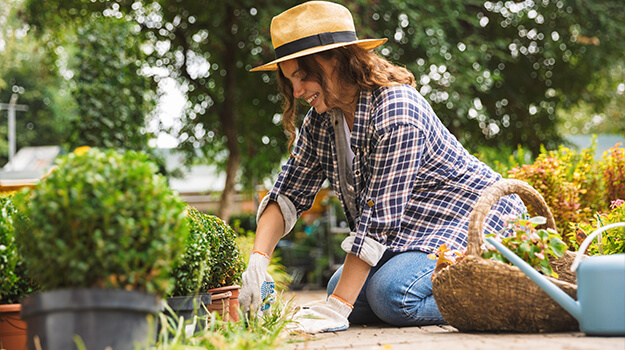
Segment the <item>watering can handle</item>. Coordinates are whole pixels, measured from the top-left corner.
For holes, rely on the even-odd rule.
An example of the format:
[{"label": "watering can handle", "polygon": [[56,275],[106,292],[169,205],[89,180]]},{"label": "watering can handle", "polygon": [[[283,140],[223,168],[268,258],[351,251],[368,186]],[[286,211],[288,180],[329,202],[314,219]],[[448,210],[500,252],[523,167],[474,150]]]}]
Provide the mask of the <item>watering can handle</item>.
[{"label": "watering can handle", "polygon": [[571,266],[571,271],[575,272],[586,250],[594,238],[599,234],[609,229],[617,227],[625,226],[625,222],[621,222],[617,223],[614,223],[601,227],[586,237],[586,238],[579,247],[576,257],[573,262]]}]

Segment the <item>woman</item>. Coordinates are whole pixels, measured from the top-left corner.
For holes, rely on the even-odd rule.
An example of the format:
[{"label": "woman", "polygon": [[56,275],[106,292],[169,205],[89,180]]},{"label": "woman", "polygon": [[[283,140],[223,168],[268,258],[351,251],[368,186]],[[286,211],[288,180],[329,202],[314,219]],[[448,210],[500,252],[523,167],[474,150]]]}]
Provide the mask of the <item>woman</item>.
[{"label": "woman", "polygon": [[[251,70],[277,70],[280,91],[285,99],[283,121],[287,131],[293,136],[296,100],[301,99],[311,106],[300,129],[291,157],[284,166],[273,188],[260,204],[254,249],[243,277],[240,299],[244,312],[260,307],[263,282],[272,281],[266,270],[271,255],[279,240],[291,230],[299,215],[310,207],[323,182],[328,179],[341,204],[353,233],[340,245],[347,253],[344,264],[329,281],[327,303],[300,310],[295,316],[296,329],[312,333],[347,329],[350,323],[369,323],[382,321],[398,326],[409,326],[445,323],[432,296],[431,276],[436,263],[426,257],[444,243],[453,250],[466,249],[469,214],[483,190],[500,179],[499,175],[469,154],[442,124],[426,101],[415,89],[415,79],[407,69],[393,65],[371,50],[384,43],[386,39],[357,40],[351,13],[343,6],[327,2],[311,1],[287,10],[272,20],[271,35],[277,59]],[[487,232],[497,232],[503,227],[502,214],[517,214],[526,210],[518,195],[502,197],[493,207],[485,223]]]}]

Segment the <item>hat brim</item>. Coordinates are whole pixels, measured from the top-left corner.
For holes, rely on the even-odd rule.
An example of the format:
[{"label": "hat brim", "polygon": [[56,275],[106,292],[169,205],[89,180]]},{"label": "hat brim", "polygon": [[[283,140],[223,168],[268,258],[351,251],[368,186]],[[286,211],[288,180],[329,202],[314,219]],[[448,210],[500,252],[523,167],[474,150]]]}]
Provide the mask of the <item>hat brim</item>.
[{"label": "hat brim", "polygon": [[300,51],[280,58],[254,68],[250,69],[250,72],[261,71],[274,71],[278,69],[278,64],[289,60],[336,48],[352,45],[357,45],[366,50],[371,50],[385,43],[388,39],[385,38],[381,39],[366,39],[349,42],[342,42],[319,46]]}]

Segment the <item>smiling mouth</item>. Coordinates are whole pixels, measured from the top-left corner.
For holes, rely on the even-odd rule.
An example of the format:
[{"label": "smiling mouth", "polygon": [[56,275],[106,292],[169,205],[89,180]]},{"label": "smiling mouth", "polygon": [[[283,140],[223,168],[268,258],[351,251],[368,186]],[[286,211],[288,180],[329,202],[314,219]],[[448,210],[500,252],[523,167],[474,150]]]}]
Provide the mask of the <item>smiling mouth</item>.
[{"label": "smiling mouth", "polygon": [[317,100],[316,99],[319,95],[319,93],[315,93],[315,94],[306,99],[305,99],[308,104],[311,105],[312,105],[313,101]]}]

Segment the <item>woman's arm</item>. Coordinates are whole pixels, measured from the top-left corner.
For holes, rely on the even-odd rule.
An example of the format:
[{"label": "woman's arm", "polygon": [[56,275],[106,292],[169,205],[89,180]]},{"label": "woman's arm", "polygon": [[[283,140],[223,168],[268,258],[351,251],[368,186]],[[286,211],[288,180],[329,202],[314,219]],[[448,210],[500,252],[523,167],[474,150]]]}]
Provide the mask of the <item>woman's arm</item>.
[{"label": "woman's arm", "polygon": [[353,306],[366,280],[370,270],[370,265],[351,253],[348,253],[346,257],[341,276],[337,285],[333,293],[333,295],[337,296]]},{"label": "woman's arm", "polygon": [[262,213],[258,222],[255,238],[254,247],[254,251],[259,251],[268,255],[271,256],[278,242],[284,234],[285,228],[284,218],[279,205],[275,202],[270,202]]}]

